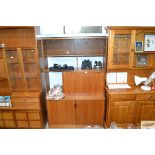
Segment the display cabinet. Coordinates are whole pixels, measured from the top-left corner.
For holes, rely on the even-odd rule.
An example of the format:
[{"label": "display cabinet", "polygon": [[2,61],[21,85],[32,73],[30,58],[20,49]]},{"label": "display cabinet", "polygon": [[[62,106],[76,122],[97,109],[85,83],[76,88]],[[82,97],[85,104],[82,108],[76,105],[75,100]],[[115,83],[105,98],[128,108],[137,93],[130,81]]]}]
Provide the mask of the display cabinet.
[{"label": "display cabinet", "polygon": [[[105,83],[106,56],[106,37],[96,36],[89,37],[85,36],[86,37],[82,37],[74,36],[76,37],[50,38],[38,38],[38,47],[43,50],[44,58],[44,63],[45,69],[44,67],[46,82],[47,94],[50,89],[50,83],[53,83],[57,80],[52,77],[53,81],[49,81],[52,79],[49,76],[50,73],[54,73],[61,72],[61,76],[63,89],[63,93],[65,94],[65,97],[59,101],[47,99],[47,104],[48,124],[50,128],[68,128],[72,127],[74,128],[78,127],[82,128],[90,125],[91,126],[98,125],[103,128],[103,123],[105,111],[105,93],[104,89]],[[58,58],[56,59],[62,58],[56,63],[61,64],[61,60],[67,58],[74,58],[75,62],[74,70],[69,70],[49,71],[49,58],[51,58],[50,61],[55,60],[53,58]],[[102,69],[94,70],[96,69],[86,69],[82,70],[80,64],[84,57],[97,59],[95,58],[98,57],[102,60],[103,64]]]},{"label": "display cabinet", "polygon": [[[41,79],[40,74],[41,74],[38,61],[39,58],[36,44],[35,27],[26,27],[22,26],[16,27],[10,26],[0,27],[0,73],[1,71],[0,78],[0,96],[9,96],[11,100],[9,106],[1,106],[0,109],[0,127],[3,128],[44,128],[46,123],[45,108],[45,94],[44,96],[45,88],[41,84]],[[17,118],[16,116],[17,113]]]},{"label": "display cabinet", "polygon": [[153,27],[125,27],[121,26],[119,27],[114,26],[110,27],[107,27],[108,39],[108,59],[107,68],[110,69],[134,69],[138,68],[145,69],[143,68],[149,69],[154,68],[153,62],[155,58],[155,49],[150,51],[145,47],[147,46],[146,37],[150,36],[155,35],[155,28]]},{"label": "display cabinet", "polygon": [[[136,86],[135,81],[135,75],[139,77],[149,77],[155,70],[154,62],[155,58],[155,49],[153,43],[154,38],[155,34],[155,27],[149,27],[119,26],[114,26],[110,27],[107,27],[108,41],[108,48],[107,69],[107,73],[117,73],[126,72],[127,77],[126,78],[126,83],[132,88],[128,88],[120,89],[121,88],[113,89],[109,89],[107,82],[106,89],[106,100],[107,98],[106,107],[106,113],[105,124],[109,129],[111,122],[115,122],[119,125],[127,128],[127,124],[132,124],[136,125],[141,123],[141,121],[145,121],[154,120],[154,90],[146,91],[142,90],[140,86]],[[118,84],[116,81],[112,84]]]}]

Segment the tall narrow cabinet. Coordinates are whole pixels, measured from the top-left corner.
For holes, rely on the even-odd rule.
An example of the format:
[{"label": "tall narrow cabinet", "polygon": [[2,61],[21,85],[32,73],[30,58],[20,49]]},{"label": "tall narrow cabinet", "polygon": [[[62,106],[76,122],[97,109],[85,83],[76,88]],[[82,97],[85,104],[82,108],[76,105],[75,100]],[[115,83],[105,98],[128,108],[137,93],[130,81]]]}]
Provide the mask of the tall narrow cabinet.
[{"label": "tall narrow cabinet", "polygon": [[42,86],[40,76],[40,72],[38,60],[38,53],[36,44],[35,33],[35,27],[24,27],[0,27],[0,72],[3,74],[0,74],[0,96],[10,96],[11,102],[11,106],[0,106],[0,116],[1,128],[43,128],[45,125],[44,109],[45,105],[43,98],[44,89]]}]

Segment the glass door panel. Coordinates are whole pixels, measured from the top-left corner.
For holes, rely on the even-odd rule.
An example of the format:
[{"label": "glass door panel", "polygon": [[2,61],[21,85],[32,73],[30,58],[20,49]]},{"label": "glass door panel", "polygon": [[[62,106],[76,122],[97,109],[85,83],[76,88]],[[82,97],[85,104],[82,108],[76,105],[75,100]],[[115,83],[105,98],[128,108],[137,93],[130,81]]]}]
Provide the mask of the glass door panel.
[{"label": "glass door panel", "polygon": [[121,66],[123,67],[124,66],[128,66],[129,64],[129,56],[131,48],[130,45],[131,47],[131,35],[121,35],[117,34],[116,36],[115,34],[114,41],[114,45],[113,60],[113,65],[117,65],[121,67]]},{"label": "glass door panel", "polygon": [[17,50],[5,50],[5,54],[7,66],[10,82],[11,88],[14,90],[25,90],[24,80],[22,68],[20,60],[19,51]]},{"label": "glass door panel", "polygon": [[35,50],[33,49],[22,49],[22,52],[23,62],[27,63],[25,62],[31,62],[36,60]]}]

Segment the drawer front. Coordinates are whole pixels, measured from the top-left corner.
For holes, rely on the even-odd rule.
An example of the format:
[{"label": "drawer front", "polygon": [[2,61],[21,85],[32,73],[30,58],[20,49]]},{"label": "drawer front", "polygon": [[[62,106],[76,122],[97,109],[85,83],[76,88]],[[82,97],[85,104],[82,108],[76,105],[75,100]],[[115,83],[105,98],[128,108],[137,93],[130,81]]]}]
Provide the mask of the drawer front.
[{"label": "drawer front", "polygon": [[137,100],[145,100],[143,101],[148,100],[150,101],[155,100],[155,94],[144,94],[142,95],[138,95]]},{"label": "drawer front", "polygon": [[12,103],[16,103],[20,102],[19,103],[24,102],[28,103],[26,102],[32,102],[30,103],[34,102],[39,103],[40,101],[40,99],[38,98],[13,98],[11,99]]},{"label": "drawer front", "polygon": [[124,101],[135,101],[137,96],[136,95],[132,95],[128,94],[130,95],[126,94],[128,95],[124,94],[120,94],[122,95],[110,95],[110,100],[111,102]]},{"label": "drawer front", "polygon": [[28,122],[30,123],[30,128],[41,128],[41,122],[39,121],[32,121]]},{"label": "drawer front", "polygon": [[16,112],[15,115],[16,120],[27,120],[27,116],[26,113],[18,112]]},{"label": "drawer front", "polygon": [[40,109],[40,103],[38,102],[39,103],[35,102],[14,102],[12,103],[13,107],[20,108],[25,108],[28,109],[26,108],[35,109]]},{"label": "drawer front", "polygon": [[28,121],[17,121],[16,124],[17,122],[17,127],[22,128],[28,128],[29,126]]},{"label": "drawer front", "polygon": [[13,113],[11,112],[3,112],[2,115],[4,120],[13,120],[14,118]]},{"label": "drawer front", "polygon": [[5,127],[8,128],[15,128],[16,126],[15,121],[11,120],[4,120]]},{"label": "drawer front", "polygon": [[40,120],[40,116],[39,112],[31,112],[33,113],[28,113],[28,119],[31,120]]}]

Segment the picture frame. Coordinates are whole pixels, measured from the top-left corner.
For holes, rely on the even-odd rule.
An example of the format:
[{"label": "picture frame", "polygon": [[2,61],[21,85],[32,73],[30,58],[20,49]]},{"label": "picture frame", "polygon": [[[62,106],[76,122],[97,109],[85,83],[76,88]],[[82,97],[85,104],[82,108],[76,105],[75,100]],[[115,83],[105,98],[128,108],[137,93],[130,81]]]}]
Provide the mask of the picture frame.
[{"label": "picture frame", "polygon": [[136,67],[143,67],[147,66],[148,62],[148,58],[147,54],[137,54],[136,59]]},{"label": "picture frame", "polygon": [[135,44],[135,52],[143,52],[143,41],[136,41]]},{"label": "picture frame", "polygon": [[151,35],[153,34],[149,35],[151,34],[145,34],[145,38],[144,41],[145,39],[144,44],[144,51],[154,51],[155,53],[155,35]]}]

